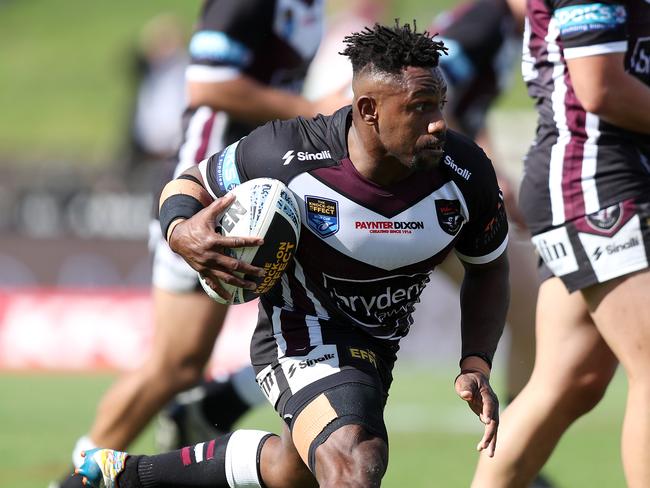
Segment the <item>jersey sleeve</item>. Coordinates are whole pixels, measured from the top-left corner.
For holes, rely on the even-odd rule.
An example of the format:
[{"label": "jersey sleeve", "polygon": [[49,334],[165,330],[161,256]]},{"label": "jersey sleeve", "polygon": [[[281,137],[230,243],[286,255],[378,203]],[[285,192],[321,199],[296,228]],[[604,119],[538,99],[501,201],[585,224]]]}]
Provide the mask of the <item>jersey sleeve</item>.
[{"label": "jersey sleeve", "polygon": [[472,176],[465,184],[466,201],[470,217],[468,222],[461,231],[460,236],[455,245],[455,252],[461,260],[473,264],[484,264],[495,260],[506,250],[508,238],[508,225],[502,193],[499,189],[492,163],[480,149],[476,147],[475,156],[479,160],[473,166]]},{"label": "jersey sleeve", "polygon": [[204,4],[198,26],[190,39],[189,50],[191,60],[186,72],[187,81],[219,82],[238,77],[254,60],[254,54],[261,44],[269,38],[272,27],[269,19],[273,19],[273,10],[276,2],[272,0],[208,0]]},{"label": "jersey sleeve", "polygon": [[627,48],[627,35],[626,31],[627,13],[625,5],[620,1],[601,0],[597,2],[593,0],[553,0],[553,20],[556,24],[563,47],[563,51],[565,59],[619,52],[625,52]]},{"label": "jersey sleeve", "polygon": [[311,134],[306,129],[302,118],[281,121],[277,120],[269,122],[252,131],[249,135],[230,145],[198,165],[207,188],[214,198],[220,197],[242,182],[261,177],[275,178],[286,184],[299,173],[329,164],[321,160],[305,161],[300,164],[291,164],[297,151],[300,151],[301,145]]}]

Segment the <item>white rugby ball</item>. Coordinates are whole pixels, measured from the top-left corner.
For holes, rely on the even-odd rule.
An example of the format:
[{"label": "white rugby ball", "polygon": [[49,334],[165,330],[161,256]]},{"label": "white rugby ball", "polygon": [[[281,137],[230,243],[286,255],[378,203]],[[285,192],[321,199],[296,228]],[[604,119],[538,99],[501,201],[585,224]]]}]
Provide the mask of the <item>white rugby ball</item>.
[{"label": "white rugby ball", "polygon": [[260,247],[229,248],[231,256],[266,270],[266,275],[262,278],[239,274],[246,279],[259,283],[255,290],[244,289],[221,282],[222,286],[232,295],[233,299],[228,301],[220,297],[199,274],[202,287],[211,298],[221,303],[241,304],[250,301],[269,291],[279,281],[294,255],[299,241],[301,224],[298,204],[293,194],[283,182],[271,178],[257,178],[244,182],[230,191],[237,197],[219,219],[216,231],[224,236],[245,237],[262,237],[265,243]]}]

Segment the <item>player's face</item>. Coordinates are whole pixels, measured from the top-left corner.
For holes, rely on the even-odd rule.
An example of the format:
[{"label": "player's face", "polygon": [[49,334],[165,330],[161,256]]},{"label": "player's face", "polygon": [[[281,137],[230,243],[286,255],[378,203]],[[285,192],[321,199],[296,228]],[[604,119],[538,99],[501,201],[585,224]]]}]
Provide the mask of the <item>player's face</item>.
[{"label": "player's face", "polygon": [[438,68],[431,69],[416,67],[407,67],[404,72],[402,83],[396,84],[395,89],[384,98],[379,119],[379,130],[381,141],[389,153],[410,169],[425,170],[437,166],[443,154],[447,127],[442,112],[446,97],[446,85]]}]

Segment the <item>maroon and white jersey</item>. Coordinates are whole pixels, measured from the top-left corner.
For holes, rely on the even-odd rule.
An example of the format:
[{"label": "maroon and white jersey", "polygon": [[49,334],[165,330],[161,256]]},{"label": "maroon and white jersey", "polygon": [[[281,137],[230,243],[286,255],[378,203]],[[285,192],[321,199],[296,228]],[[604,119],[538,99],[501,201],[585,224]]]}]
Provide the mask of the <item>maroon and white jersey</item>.
[{"label": "maroon and white jersey", "polygon": [[[307,69],[318,48],[323,32],[323,0],[208,0],[204,3],[198,24],[189,44],[190,62],[186,72],[186,79],[190,82],[219,82],[234,79],[243,74],[265,85],[297,93],[301,92]],[[175,173],[175,177],[187,168],[249,133],[258,124],[249,124],[234,120],[224,112],[217,112],[206,106],[188,108],[184,116],[184,139],[179,156],[180,161]]]},{"label": "maroon and white jersey", "polygon": [[625,69],[644,83],[650,85],[650,2],[642,0],[529,0],[524,40],[522,70],[530,96],[534,98],[539,115],[537,138],[526,159],[525,173],[521,189],[521,207],[534,234],[597,211],[627,199],[646,195],[650,182],[650,138],[646,135],[617,127],[584,110],[575,94],[566,64],[567,59],[610,53],[625,53]]},{"label": "maroon and white jersey", "polygon": [[347,132],[351,122],[351,107],[345,107],[333,115],[306,119],[300,118],[269,123],[199,165],[206,185],[215,199],[243,181],[259,177],[278,178],[291,189],[300,205],[302,230],[296,256],[278,285],[260,299],[266,315],[272,323],[272,332],[281,349],[296,352],[322,343],[321,331],[326,328],[358,327],[376,338],[398,340],[406,334],[412,322],[411,315],[432,270],[453,248],[461,259],[471,263],[489,263],[505,251],[507,239],[507,221],[492,165],[482,150],[466,137],[454,132],[448,132],[444,155],[437,169],[416,173],[389,187],[379,186],[358,173],[349,158],[347,147]]}]

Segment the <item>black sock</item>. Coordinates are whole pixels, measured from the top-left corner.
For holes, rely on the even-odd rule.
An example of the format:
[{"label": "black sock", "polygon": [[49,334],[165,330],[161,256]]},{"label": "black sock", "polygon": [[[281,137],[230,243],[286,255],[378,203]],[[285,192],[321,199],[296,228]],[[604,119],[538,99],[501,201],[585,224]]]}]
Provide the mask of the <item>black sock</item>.
[{"label": "black sock", "polygon": [[201,408],[206,419],[218,429],[225,432],[230,431],[234,423],[245,413],[251,408],[239,395],[234,388],[231,380],[223,382],[212,380],[204,384],[205,396],[201,401]]},{"label": "black sock", "polygon": [[231,434],[229,433],[215,439],[174,451],[162,454],[150,456],[130,456],[127,460],[124,472],[118,478],[120,488],[179,488],[183,487],[206,488],[229,488],[225,471],[225,459],[226,447]]}]

